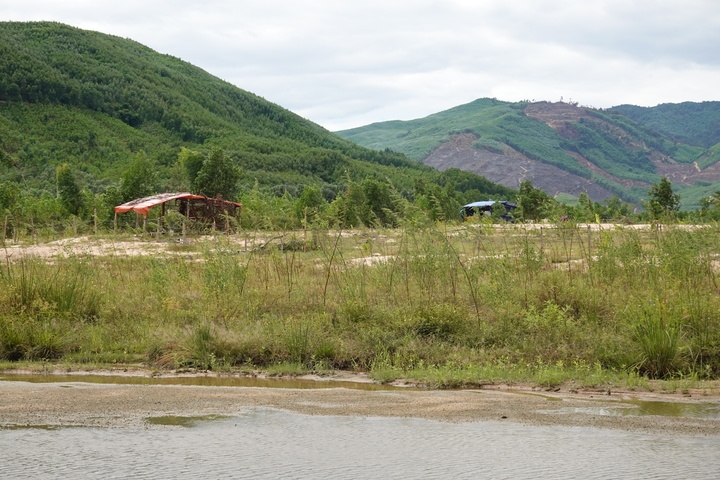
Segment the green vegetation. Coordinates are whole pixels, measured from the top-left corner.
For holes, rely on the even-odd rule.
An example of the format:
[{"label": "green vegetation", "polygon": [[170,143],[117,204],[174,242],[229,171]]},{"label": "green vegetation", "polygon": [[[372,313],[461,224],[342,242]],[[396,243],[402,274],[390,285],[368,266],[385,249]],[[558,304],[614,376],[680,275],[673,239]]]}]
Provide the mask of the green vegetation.
[{"label": "green vegetation", "polygon": [[552,210],[556,205],[548,195],[543,191],[533,187],[530,181],[525,181],[521,183],[518,195],[518,205],[522,218],[528,220],[537,221],[551,216]]},{"label": "green vegetation", "polygon": [[575,159],[562,149],[563,139],[553,130],[545,124],[529,118],[523,113],[524,103],[512,103],[489,99],[480,99],[468,104],[460,106],[416,120],[383,122],[339,132],[338,134],[361,145],[377,149],[388,148],[403,153],[416,160],[421,160],[452,135],[462,133],[471,133],[480,138],[479,145],[497,153],[503,151],[509,146],[533,159],[558,166],[586,178],[590,178],[590,171],[579,165]]},{"label": "green vegetation", "polygon": [[[262,369],[282,372],[339,369],[368,371],[377,379],[415,378],[436,386],[453,387],[503,381],[530,381],[550,387],[572,379],[586,386],[610,381],[639,386],[644,378],[717,379],[720,375],[720,299],[718,295],[716,258],[720,251],[720,229],[716,224],[692,229],[673,226],[643,230],[630,229],[594,230],[568,222],[538,226],[475,223],[458,227],[414,226],[407,224],[392,230],[330,230],[317,228],[295,232],[243,232],[238,235],[205,238],[189,237],[182,242],[102,236],[84,239],[85,247],[97,246],[103,253],[95,257],[71,252],[50,259],[13,253],[0,269],[0,361],[48,361],[74,364],[141,363],[156,369]],[[129,256],[121,253],[129,247],[155,252],[152,256]]]},{"label": "green vegetation", "polygon": [[[686,230],[679,226],[597,232],[576,222],[720,219],[717,189],[710,183],[702,185],[702,210],[691,214],[677,211],[678,196],[664,178],[648,196],[661,209],[637,214],[617,197],[627,193],[618,183],[598,176],[576,162],[571,153],[578,153],[623,179],[654,175],[644,144],[686,163],[713,164],[719,150],[673,144],[619,115],[599,111],[576,123],[565,136],[524,114],[525,105],[484,99],[415,122],[393,122],[390,129],[376,129],[397,149],[418,159],[455,133],[474,133],[476,146],[500,153],[510,148],[599,182],[619,195],[601,204],[581,195],[575,205],[562,205],[526,181],[517,192],[456,168],[440,173],[384,146],[372,150],[353,144],[271,103],[220,80],[188,64],[128,40],[51,23],[0,23],[0,217],[5,258],[0,267],[0,360],[94,365],[141,363],[153,368],[205,369],[258,368],[271,372],[341,369],[370,371],[377,380],[412,377],[436,386],[475,385],[490,381],[530,381],[549,386],[573,378],[589,385],[610,378],[638,384],[645,378],[703,379],[720,377],[720,325],[715,258],[720,252],[717,224]],[[121,215],[118,234],[109,236],[115,205],[158,192],[184,190],[241,201],[244,206],[240,217],[221,219],[236,234],[218,237],[209,225],[195,225],[171,209],[160,223],[157,208],[149,214],[146,233],[137,229],[133,215]],[[459,223],[460,205],[481,199],[516,200],[518,220],[564,220],[540,226],[504,223],[496,214]],[[67,245],[65,255],[50,258],[23,254],[19,247],[51,241]],[[125,255],[128,246],[154,252],[146,256]],[[84,254],[72,249],[74,240],[86,244]],[[618,131],[632,133],[632,140],[619,140]],[[649,192],[638,187],[630,193],[639,198]]]},{"label": "green vegetation", "polygon": [[630,105],[622,105],[614,107],[610,111],[620,113],[636,121],[640,122],[661,133],[672,137],[678,141],[691,145],[697,145],[705,148],[709,148],[720,143],[720,101],[707,101],[702,103],[686,102],[675,104],[663,104],[653,107],[641,107]]},{"label": "green vegetation", "polygon": [[666,178],[662,178],[657,184],[653,184],[648,193],[650,198],[647,203],[647,209],[654,219],[663,219],[671,218],[676,214],[679,209],[679,205],[680,199],[679,195],[673,192],[671,184]]},{"label": "green vegetation", "polygon": [[[561,103],[555,112],[550,104],[509,103],[485,98],[417,120],[384,122],[338,132],[343,137],[368,147],[379,149],[388,148],[403,153],[416,160],[422,160],[456,134],[471,134],[475,136],[474,148],[501,155],[515,151],[532,160],[552,165],[571,173],[590,180],[626,201],[639,204],[646,188],[622,186],[629,181],[643,183],[648,186],[660,180],[656,165],[659,159],[685,164],[697,164],[697,168],[704,169],[720,161],[717,144],[720,140],[716,118],[720,118],[719,102],[707,102],[696,108],[697,104],[681,104],[680,113],[669,118],[680,123],[683,118],[693,125],[708,121],[700,130],[703,135],[680,137],[668,129],[659,129],[649,116],[633,115],[631,106],[602,111]],[[682,194],[684,209],[698,208],[700,199],[707,194],[702,185],[677,187]],[[537,106],[555,127],[525,112]],[[577,154],[591,162],[602,174],[578,161]],[[720,188],[720,182],[714,182],[713,188]],[[661,119],[659,111],[653,118]]]},{"label": "green vegetation", "polygon": [[653,177],[655,172],[655,166],[649,161],[646,150],[632,149],[622,142],[618,141],[616,137],[611,130],[605,130],[593,122],[581,121],[575,126],[579,141],[576,151],[605,171],[620,178],[628,178],[643,181]]},{"label": "green vegetation", "polygon": [[[375,151],[353,144],[300,117],[253,94],[240,89],[178,59],[157,53],[131,40],[47,22],[29,23],[0,22],[0,204],[8,235],[35,233],[44,228],[59,230],[66,226],[111,225],[112,207],[129,200],[160,192],[188,190],[231,200],[261,194],[294,200],[301,196],[306,185],[320,191],[328,204],[357,183],[375,182],[411,201],[416,181],[427,182],[433,192],[443,190],[453,199],[452,205],[489,196],[513,197],[514,191],[471,174],[459,172],[441,173],[389,150]],[[382,222],[389,221],[381,211],[374,212]]]}]

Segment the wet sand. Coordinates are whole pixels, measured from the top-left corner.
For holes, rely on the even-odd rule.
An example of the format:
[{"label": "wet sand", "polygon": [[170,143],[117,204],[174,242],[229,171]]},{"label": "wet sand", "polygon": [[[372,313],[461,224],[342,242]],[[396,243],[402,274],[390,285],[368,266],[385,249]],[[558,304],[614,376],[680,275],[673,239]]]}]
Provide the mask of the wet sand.
[{"label": "wet sand", "polygon": [[[344,387],[311,389],[219,386],[96,384],[70,380],[50,383],[32,383],[24,381],[0,381],[0,427],[19,426],[86,426],[120,428],[133,427],[151,427],[147,421],[149,417],[176,416],[237,415],[248,407],[275,408],[308,415],[338,415],[412,417],[445,422],[465,422],[492,421],[513,422],[529,425],[558,425],[642,431],[647,433],[693,435],[720,435],[720,419],[679,416],[644,415],[608,415],[607,409],[632,406],[622,402],[630,399],[701,404],[720,404],[720,397],[715,393],[660,394],[656,393],[582,391],[543,392],[521,387],[491,386],[475,390],[432,390],[409,388],[382,390],[362,390]],[[367,380],[345,376],[334,380]]]}]

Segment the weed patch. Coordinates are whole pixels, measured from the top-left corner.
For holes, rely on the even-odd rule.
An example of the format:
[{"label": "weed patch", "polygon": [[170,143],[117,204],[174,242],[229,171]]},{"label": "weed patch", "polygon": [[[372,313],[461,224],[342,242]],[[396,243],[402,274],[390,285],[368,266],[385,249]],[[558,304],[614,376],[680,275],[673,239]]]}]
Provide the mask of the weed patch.
[{"label": "weed patch", "polygon": [[236,367],[290,370],[335,368],[365,370],[381,382],[410,377],[445,389],[491,382],[531,381],[549,388],[574,379],[580,384],[601,384],[604,377],[643,389],[649,380],[715,379],[720,373],[720,303],[713,261],[720,256],[720,238],[715,230],[613,230],[594,235],[569,225],[536,228],[520,225],[463,224],[438,226],[418,223],[394,230],[313,230],[297,244],[286,242],[287,248],[256,248],[272,239],[297,238],[285,232],[262,234],[250,232],[219,238],[194,238],[154,256],[128,257],[122,255],[27,257],[0,266],[0,361],[143,362],[156,368],[226,369]]}]

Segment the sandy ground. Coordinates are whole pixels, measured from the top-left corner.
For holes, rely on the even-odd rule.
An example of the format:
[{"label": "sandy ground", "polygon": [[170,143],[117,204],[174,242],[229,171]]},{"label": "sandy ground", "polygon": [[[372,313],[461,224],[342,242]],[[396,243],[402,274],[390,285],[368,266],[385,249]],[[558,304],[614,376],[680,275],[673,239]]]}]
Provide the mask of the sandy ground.
[{"label": "sandy ground", "polygon": [[[0,380],[0,427],[35,426],[87,426],[121,428],[134,427],[149,427],[148,417],[176,416],[234,415],[249,407],[269,407],[310,415],[339,415],[411,417],[448,422],[500,421],[536,425],[559,425],[629,430],[666,435],[720,435],[720,420],[687,416],[627,415],[607,414],[618,408],[630,408],[629,399],[703,405],[720,404],[720,395],[700,392],[677,394],[662,394],[627,392],[574,391],[544,392],[521,387],[491,386],[476,390],[430,390],[410,388],[399,388],[384,390],[364,390],[349,388],[267,388],[259,387],[103,384],[69,381],[46,383]],[[332,380],[363,381],[367,379],[345,375]]]},{"label": "sandy ground", "polygon": [[[181,257],[198,260],[202,259],[201,253],[189,246],[196,243],[210,242],[218,238],[213,236],[171,237],[162,237],[158,239],[149,235],[144,237],[132,237],[119,239],[97,238],[90,236],[75,237],[33,244],[5,242],[0,251],[0,262],[11,263],[28,258],[36,258],[51,262],[56,258],[79,257],[141,257],[148,256],[168,258]],[[279,245],[284,237],[293,238],[293,234],[279,235],[256,232],[251,232],[244,235],[220,236],[235,246],[238,252],[249,252],[266,246],[271,243]],[[585,230],[596,232],[622,229],[635,230],[648,230],[654,227],[648,224],[628,225],[606,224],[578,224],[576,228],[580,231]],[[350,263],[359,266],[373,266],[377,264],[391,262],[395,256],[375,253],[369,256],[361,256],[350,259]],[[518,225],[494,225],[496,232],[546,229],[557,229],[557,224],[530,223]],[[569,262],[553,262],[552,267],[559,269],[564,268],[569,264],[583,264],[586,260],[576,259]],[[671,228],[690,230],[704,227],[701,225],[675,225]],[[340,234],[344,237],[363,236],[361,231],[345,231]],[[716,256],[710,261],[715,271],[720,271],[720,260]],[[386,243],[394,243],[396,239],[383,235],[378,236]],[[457,231],[449,235],[457,235]]]},{"label": "sandy ground", "polygon": [[[177,245],[207,242],[213,240],[214,236],[162,237],[158,239],[150,235],[114,239],[89,236],[71,237],[52,241],[29,244],[25,243],[14,244],[9,240],[3,243],[3,247],[0,251],[0,259],[4,262],[12,262],[23,258],[32,257],[48,259],[57,257],[80,256],[94,257],[99,256],[119,256],[123,257],[142,256],[186,256],[190,253],[177,247]],[[247,232],[242,235],[220,236],[224,239],[233,243],[242,251],[249,251],[272,242],[280,245],[283,236],[265,232]],[[610,231],[621,229],[632,230],[648,230],[654,227],[648,224],[628,225],[590,223],[576,225],[577,230]],[[525,224],[499,225],[494,226],[497,232],[548,229],[557,229],[557,224],[541,223],[529,223]],[[675,225],[671,228],[691,230],[704,227],[693,225]],[[370,264],[389,259],[388,258],[357,259]],[[344,231],[341,236],[346,237],[361,235],[360,231]],[[395,239],[385,238],[391,244]],[[292,238],[293,234],[288,234],[286,238]]]}]

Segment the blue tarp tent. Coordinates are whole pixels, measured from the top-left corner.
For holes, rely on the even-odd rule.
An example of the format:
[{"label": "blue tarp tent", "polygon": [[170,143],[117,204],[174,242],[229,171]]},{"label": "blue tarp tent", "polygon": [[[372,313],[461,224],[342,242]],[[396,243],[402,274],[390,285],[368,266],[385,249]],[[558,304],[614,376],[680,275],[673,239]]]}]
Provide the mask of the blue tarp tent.
[{"label": "blue tarp tent", "polygon": [[510,211],[517,207],[516,203],[505,201],[483,201],[473,202],[462,206],[460,213],[462,218],[473,216],[476,210],[485,214],[492,214],[493,206],[497,204],[503,206],[505,210],[501,217],[507,221],[511,221],[512,217],[509,215]]}]

